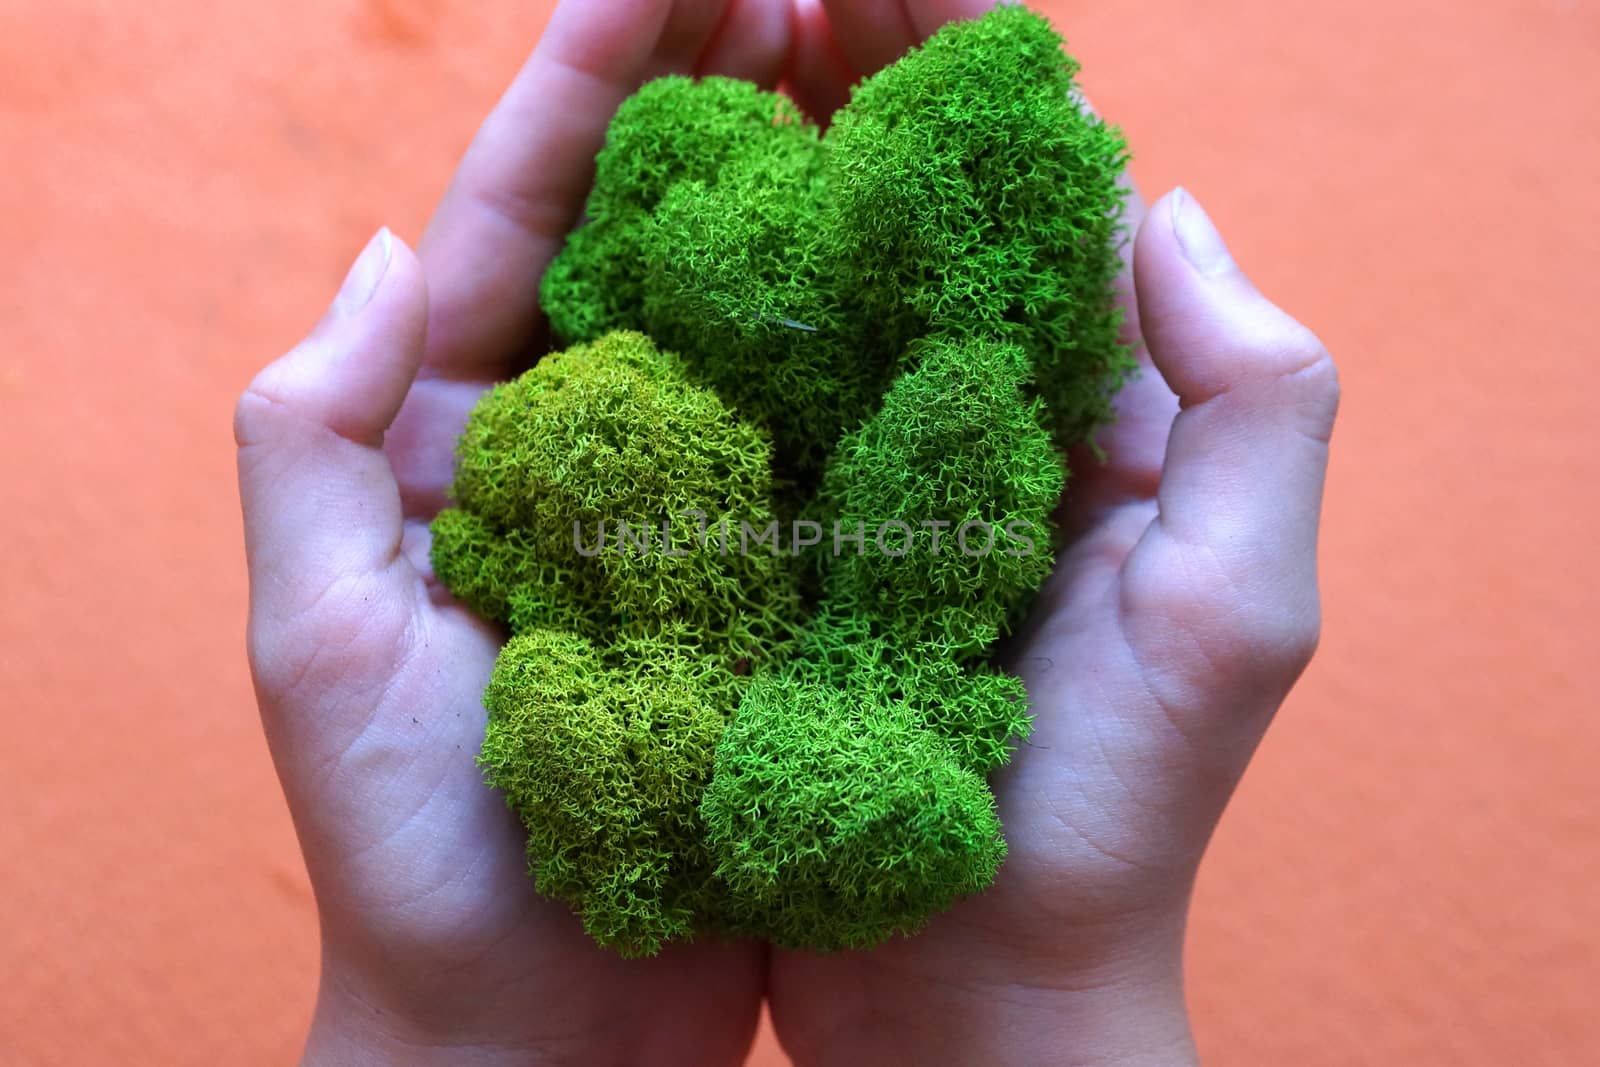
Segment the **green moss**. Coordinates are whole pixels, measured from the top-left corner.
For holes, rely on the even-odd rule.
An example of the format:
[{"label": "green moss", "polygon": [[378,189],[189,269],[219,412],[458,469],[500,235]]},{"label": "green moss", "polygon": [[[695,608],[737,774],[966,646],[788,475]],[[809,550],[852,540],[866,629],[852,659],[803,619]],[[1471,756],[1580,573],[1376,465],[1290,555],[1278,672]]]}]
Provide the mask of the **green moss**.
[{"label": "green moss", "polygon": [[[688,383],[682,365],[640,334],[618,333],[548,358],[521,377],[493,389],[476,405],[459,444],[454,506],[433,521],[432,560],[438,577],[478,613],[508,625],[515,635],[501,652],[485,700],[490,717],[481,759],[488,778],[527,826],[530,861],[541,892],[571,902],[596,940],[626,954],[652,953],[665,941],[686,937],[721,914],[696,809],[712,773],[715,747],[752,667],[777,658],[797,623],[800,606],[788,559],[695,550],[700,524],[685,513],[760,525],[772,520],[770,444],[765,434],[738,419],[712,392]],[[644,549],[618,543],[618,523],[626,521],[651,543]]]},{"label": "green moss", "polygon": [[643,247],[651,215],[676,183],[690,181],[714,182],[726,163],[753,149],[764,150],[775,140],[807,140],[815,137],[791,102],[750,84],[722,77],[696,82],[678,76],[651,81],[622,104],[609,129],[606,145],[597,157],[595,187],[587,205],[587,219],[546,273],[541,286],[542,304],[558,337],[567,343],[594,340],[616,329],[643,329]]},{"label": "green moss", "polygon": [[1025,353],[1017,346],[989,341],[936,339],[913,346],[916,368],[897,379],[876,415],[840,443],[827,470],[820,501],[822,513],[871,542],[852,546],[831,562],[825,588],[837,613],[863,615],[902,643],[933,642],[957,656],[983,655],[1016,605],[1037,591],[1051,569],[1052,514],[1063,489],[1065,468],[1043,425],[1042,403],[1022,395],[1029,373]]},{"label": "green moss", "polygon": [[842,292],[840,267],[822,220],[827,217],[829,183],[816,140],[778,143],[730,163],[716,183],[680,182],[660,205],[646,239],[645,323],[660,342],[684,353],[693,374],[774,435],[781,473],[802,481],[820,469],[839,434],[868,415],[887,384],[893,361],[873,357],[865,317]]},{"label": "green moss", "polygon": [[709,780],[715,749],[741,687],[732,672],[702,655],[688,631],[625,640],[607,651],[572,633],[533,629],[511,639],[499,656],[485,699],[489,719],[480,761],[489,782],[501,791],[528,831],[530,865],[541,893],[573,903],[592,937],[626,955],[652,954],[666,941],[688,937],[716,915],[716,889],[698,813],[699,800]]},{"label": "green moss", "polygon": [[1121,265],[1119,221],[1124,194],[1118,182],[1128,157],[1121,136],[1081,108],[1073,79],[1078,69],[1045,19],[1018,5],[1005,5],[976,21],[949,28],[860,86],[829,132],[833,158],[849,162],[834,169],[838,223],[849,286],[867,295],[871,312],[893,322],[902,337],[951,332],[1014,341],[1025,347],[1036,368],[1036,383],[1063,444],[1077,443],[1110,417],[1110,398],[1133,364],[1118,340],[1120,317],[1110,294]]},{"label": "green moss", "polygon": [[835,686],[874,704],[904,704],[947,743],[961,765],[985,775],[1008,760],[1015,744],[1031,731],[1027,694],[1019,679],[936,641],[912,642],[886,636],[870,617],[829,604],[814,618],[786,672],[802,680]]},{"label": "green moss", "polygon": [[[714,929],[820,950],[875,944],[989,884],[1006,851],[985,779],[1031,726],[1023,684],[988,663],[993,644],[1021,617],[1048,575],[1057,535],[1050,520],[1067,475],[1062,449],[1089,440],[1130,366],[1114,301],[1126,150],[1119,134],[1076,106],[1073,63],[1043,18],[1011,5],[946,30],[859,87],[824,136],[781,97],[729,79],[660,79],[629,98],[611,125],[583,222],[545,276],[540,295],[563,350],[483,398],[459,442],[455,505],[433,523],[436,575],[471,608],[511,629],[488,691],[483,770],[527,826],[529,855],[540,891],[570,902],[596,940],[632,956]],[[789,519],[817,522],[821,543],[802,559],[790,555]],[[766,531],[778,521],[785,553],[739,548],[741,528]],[[728,521],[732,548],[699,537]]]},{"label": "green moss", "polygon": [[683,620],[722,643],[733,658],[755,654],[797,609],[783,561],[766,555],[691,551],[703,524],[748,523],[759,528],[774,520],[769,438],[740,419],[712,392],[689,383],[680,362],[637,333],[618,333],[546,358],[520,378],[493,388],[473,411],[458,446],[453,508],[434,520],[433,562],[437,575],[476,610],[519,631],[537,627],[565,628],[595,640],[612,640],[629,628],[661,620]]},{"label": "green moss", "polygon": [[981,777],[964,767],[910,707],[828,685],[777,677],[760,679],[749,688],[719,747],[716,775],[701,805],[718,871],[732,892],[731,917],[734,928],[763,935],[782,947],[829,949],[869,946],[897,931],[912,932],[954,900],[988,885],[1006,852],[992,798]]},{"label": "green moss", "polygon": [[1059,445],[1077,444],[1110,417],[1110,398],[1133,365],[1118,337],[1121,317],[1114,304],[1126,149],[1119,134],[1076,105],[1075,65],[1046,21],[1019,6],[1005,6],[976,21],[952,25],[859,87],[823,138],[782,97],[720,78],[652,82],[619,111],[600,159],[588,217],[547,274],[541,294],[557,334],[564,342],[591,340],[612,328],[642,329],[682,355],[694,374],[775,435],[780,470],[803,479],[815,473],[839,436],[866,414],[896,371],[916,362],[910,342],[935,333],[1014,341],[1027,351]]}]

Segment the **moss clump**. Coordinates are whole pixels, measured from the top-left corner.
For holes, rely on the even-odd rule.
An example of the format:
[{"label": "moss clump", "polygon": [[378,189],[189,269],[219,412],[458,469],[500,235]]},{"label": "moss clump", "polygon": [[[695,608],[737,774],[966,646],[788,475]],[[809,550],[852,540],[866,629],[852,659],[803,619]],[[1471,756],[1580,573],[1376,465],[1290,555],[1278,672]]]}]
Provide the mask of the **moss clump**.
[{"label": "moss clump", "polygon": [[432,562],[439,578],[478,613],[508,625],[514,636],[499,655],[485,699],[489,718],[481,764],[527,827],[529,854],[541,891],[574,904],[595,939],[628,954],[646,954],[715,920],[722,913],[697,811],[722,730],[738,703],[746,675],[779,654],[797,622],[800,604],[787,560],[777,556],[697,550],[700,520],[772,521],[770,443],[765,433],[741,421],[712,393],[688,382],[681,364],[640,334],[616,333],[545,359],[520,378],[491,390],[475,408],[459,443],[454,506],[433,522]]},{"label": "moss clump", "polygon": [[453,507],[434,520],[434,567],[441,580],[476,611],[519,630],[562,628],[602,642],[665,620],[685,621],[733,658],[755,654],[775,631],[774,612],[787,611],[780,562],[765,555],[690,551],[702,523],[711,526],[728,517],[760,526],[774,520],[769,437],[742,420],[713,393],[689,382],[681,362],[638,333],[615,333],[546,358],[522,377],[494,388],[476,407],[458,444]]},{"label": "moss clump", "polygon": [[[490,720],[481,763],[528,828],[530,860],[542,891],[571,902],[596,940],[631,955],[715,929],[820,949],[872,945],[989,884],[1006,851],[985,779],[1030,727],[1022,683],[987,663],[992,646],[1025,611],[1051,568],[1052,512],[1067,476],[1061,450],[1089,439],[1130,366],[1113,300],[1125,151],[1120,135],[1075,105],[1074,65],[1045,19],[1007,5],[976,21],[953,25],[863,85],[824,136],[781,97],[726,79],[660,79],[620,108],[600,156],[586,219],[546,275],[541,296],[564,350],[484,397],[460,441],[455,506],[434,522],[434,569],[459,598],[512,630],[486,697]],[[777,535],[751,546],[741,530]]]},{"label": "moss clump", "polygon": [[490,782],[501,790],[528,830],[528,852],[540,891],[574,904],[592,937],[629,955],[654,953],[667,940],[686,938],[719,912],[719,900],[698,811],[718,743],[740,687],[736,676],[701,647],[694,632],[676,627],[665,634],[631,637],[605,648],[573,633],[537,629],[514,636],[502,651],[484,698],[490,721],[480,760]]},{"label": "moss clump", "polygon": [[1121,319],[1109,293],[1121,266],[1118,250],[1126,149],[1120,137],[1082,109],[1074,81],[1078,68],[1044,20],[1017,5],[934,37],[921,50],[862,84],[828,135],[835,156],[849,163],[836,169],[835,193],[847,287],[865,294],[869,313],[895,322],[895,335],[911,338],[937,332],[1013,341],[1024,347],[1034,366],[1034,382],[1063,444],[1076,443],[1110,417],[1110,398],[1131,366],[1118,338]]},{"label": "moss clump", "polygon": [[772,153],[775,143],[812,141],[815,135],[792,104],[753,85],[729,79],[709,79],[690,92],[687,79],[665,78],[647,84],[623,103],[610,128],[606,149],[597,157],[595,186],[586,207],[587,223],[572,234],[565,252],[547,271],[542,284],[543,303],[555,334],[569,341],[593,340],[615,329],[639,328],[638,313],[644,298],[642,258],[650,218],[674,186],[681,183],[714,181],[727,165],[752,153]]},{"label": "moss clump", "polygon": [[967,658],[984,655],[1013,609],[1038,589],[1050,571],[1051,514],[1064,488],[1065,468],[1045,429],[1043,402],[1023,395],[1030,371],[1022,348],[992,341],[936,339],[913,346],[915,369],[899,377],[876,414],[840,442],[825,473],[819,504],[829,520],[853,531],[875,530],[872,546],[863,544],[833,560],[826,582],[830,603],[844,614],[866,617],[903,645],[929,641]]},{"label": "moss clump", "polygon": [[1121,321],[1110,294],[1117,271],[1125,146],[1117,133],[1078,107],[1074,78],[1077,67],[1046,20],[1017,6],[939,31],[923,46],[860,85],[825,137],[803,122],[787,99],[726,79],[666,78],[646,86],[618,112],[599,160],[588,216],[545,278],[541,295],[561,340],[588,341],[613,328],[640,329],[681,354],[693,373],[775,434],[779,469],[803,479],[817,474],[837,438],[864,417],[895,374],[915,365],[914,340],[948,332],[1020,344],[1032,363],[1031,389],[1044,398],[1059,445],[1076,444],[1110,416],[1110,398],[1132,365],[1117,337]]},{"label": "moss clump", "polygon": [[980,776],[964,766],[908,704],[791,676],[761,679],[750,687],[717,752],[716,775],[703,801],[704,818],[720,859],[717,871],[730,888],[732,925],[786,947],[832,949],[872,945],[894,929],[915,930],[932,911],[989,884],[1005,853],[992,796]]}]

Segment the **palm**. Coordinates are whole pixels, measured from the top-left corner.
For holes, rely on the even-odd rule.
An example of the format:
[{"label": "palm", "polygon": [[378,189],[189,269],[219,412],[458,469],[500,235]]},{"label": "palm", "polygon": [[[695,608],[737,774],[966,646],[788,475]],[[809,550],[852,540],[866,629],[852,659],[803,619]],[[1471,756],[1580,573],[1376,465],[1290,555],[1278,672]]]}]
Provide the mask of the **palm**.
[{"label": "palm", "polygon": [[[1028,1029],[1050,993],[1095,981],[1108,959],[1146,954],[1159,970],[1151,986],[1178,989],[1178,951],[1188,892],[1204,847],[1260,732],[1308,657],[1315,632],[1315,506],[1310,507],[1310,537],[1283,575],[1261,565],[1273,546],[1249,543],[1243,523],[1216,523],[1232,484],[1209,511],[1192,500],[1203,479],[1192,456],[1169,459],[1169,440],[1181,435],[1185,453],[1220,415],[1214,374],[1178,381],[1195,412],[1179,420],[1179,399],[1150,361],[1141,332],[1131,238],[1146,217],[1142,200],[1133,192],[1128,211],[1129,255],[1120,287],[1129,341],[1141,357],[1141,371],[1119,395],[1117,421],[1099,436],[1108,460],[1078,455],[1062,518],[1072,540],[1023,631],[1010,644],[1007,663],[1027,684],[1035,717],[1034,733],[993,781],[1011,852],[992,888],[936,918],[920,933],[867,952],[832,955],[775,952],[768,977],[774,1021],[797,1060],[892,1062],[911,1056],[905,1034],[939,1034],[938,1056],[951,1063],[993,1060],[996,1030]],[[832,4],[801,22],[801,47],[810,35],[818,67],[800,88],[824,107],[841,101],[838,71],[875,69],[949,18],[975,14],[988,3]],[[1258,340],[1282,344],[1275,372],[1288,376],[1332,369],[1320,347],[1278,312]],[[1140,286],[1163,286],[1174,269],[1172,232],[1165,220],[1141,243]],[[1322,393],[1309,409],[1299,445],[1311,445],[1300,484],[1320,491],[1321,448],[1333,411]],[[1170,351],[1188,327],[1171,314],[1173,300],[1152,288],[1156,327]],[[1217,460],[1251,463],[1236,440]],[[1258,588],[1301,594],[1277,607]],[[1254,562],[1264,581],[1236,576]],[[976,1043],[970,1050],[950,1046],[965,1035]]]},{"label": "palm", "polygon": [[[645,1045],[673,1050],[691,1063],[731,1061],[744,1045],[759,997],[760,956],[750,947],[688,947],[633,966],[597,948],[581,933],[566,907],[533,895],[520,830],[497,796],[485,788],[472,762],[483,733],[482,693],[502,637],[466,612],[430,595],[423,571],[415,569],[406,582],[412,592],[364,616],[358,638],[344,653],[344,685],[379,697],[345,704],[350,722],[318,724],[328,748],[314,762],[334,769],[298,795],[310,821],[340,836],[326,852],[307,850],[326,918],[377,943],[404,945],[405,958],[386,961],[410,983],[406,1007],[449,1031],[503,1032],[508,1012],[531,1047],[568,1047],[585,1062],[637,1062]],[[617,1027],[617,1003],[627,1003],[635,1029]],[[454,429],[440,425],[439,444],[447,449]],[[345,771],[359,778],[359,789],[346,789]]]},{"label": "palm", "polygon": [[[1012,986],[1038,968],[1040,926],[1078,931],[1087,942],[1098,926],[1121,921],[1104,902],[1134,899],[1172,886],[1171,853],[1150,835],[1179,838],[1179,826],[1161,827],[1143,786],[1134,789],[1127,776],[1165,776],[1190,756],[1180,735],[1139,725],[1162,720],[1147,707],[1154,691],[1143,674],[1141,651],[1121,608],[1127,558],[1156,515],[1154,495],[1176,399],[1146,361],[1118,401],[1118,421],[1100,436],[1109,458],[1102,464],[1087,450],[1074,458],[1074,480],[1061,518],[1073,537],[1025,628],[1007,651],[1007,666],[1025,680],[1033,703],[1035,731],[993,781],[1010,850],[995,886],[932,921],[923,932],[868,952],[827,956],[775,953],[770,983],[776,1022],[799,1049],[821,1034],[849,1030],[856,1019],[875,1017],[910,1025],[949,1009],[948,1000]],[[1131,269],[1120,282],[1129,342],[1140,350]],[[1135,192],[1128,213],[1128,232],[1136,230],[1145,208]]]},{"label": "palm", "polygon": [[[404,1020],[409,1034],[574,1062],[736,1062],[751,1038],[761,997],[763,950],[757,945],[678,946],[649,961],[623,961],[593,945],[566,907],[533,894],[520,827],[474,766],[485,724],[481,697],[503,637],[459,606],[434,582],[428,562],[427,523],[448,498],[454,441],[472,405],[490,384],[512,373],[538,327],[537,280],[581,209],[590,171],[612,111],[642,78],[670,72],[715,72],[774,84],[788,52],[787,0],[732,0],[725,4],[608,1],[565,5],[556,12],[534,56],[479,135],[430,226],[419,256],[390,268],[380,317],[391,321],[331,371],[313,355],[295,353],[267,370],[241,401],[236,423],[252,570],[252,650],[264,720],[303,844],[325,928],[324,986],[366,1002],[383,990],[376,1015]],[[410,348],[414,383],[397,380]]]}]

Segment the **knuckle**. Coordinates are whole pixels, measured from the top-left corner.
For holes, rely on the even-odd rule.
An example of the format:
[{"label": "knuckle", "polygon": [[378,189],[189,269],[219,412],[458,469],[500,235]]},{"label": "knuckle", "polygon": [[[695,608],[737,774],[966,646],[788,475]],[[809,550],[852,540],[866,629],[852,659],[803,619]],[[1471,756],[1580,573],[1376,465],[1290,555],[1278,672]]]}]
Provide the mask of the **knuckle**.
[{"label": "knuckle", "polygon": [[1145,573],[1124,576],[1122,608],[1129,616],[1160,620],[1161,642],[1198,682],[1231,689],[1264,690],[1286,689],[1307,667],[1321,640],[1321,611],[1314,580],[1307,587],[1299,577],[1258,581],[1227,566],[1210,552],[1179,549],[1179,555]]},{"label": "knuckle", "polygon": [[286,392],[282,368],[283,359],[263,367],[240,394],[234,405],[233,426],[236,445],[242,449],[271,439],[277,426],[290,415],[291,407]]},{"label": "knuckle", "polygon": [[237,448],[246,448],[258,443],[263,439],[266,422],[272,418],[274,402],[260,392],[254,382],[239,395],[234,405],[232,421],[235,444]]},{"label": "knuckle", "polygon": [[1261,684],[1292,684],[1308,666],[1320,642],[1320,612],[1299,605],[1274,603],[1241,607],[1229,613],[1217,627],[1207,646],[1207,654],[1219,673],[1229,678]]},{"label": "knuckle", "polygon": [[1303,378],[1310,381],[1326,379],[1336,381],[1336,373],[1330,353],[1317,334],[1298,321],[1280,312],[1252,340],[1252,347],[1261,363],[1275,376],[1285,378]]},{"label": "knuckle", "polygon": [[289,430],[302,434],[306,426],[321,425],[329,400],[329,388],[315,368],[327,355],[324,342],[315,333],[258,371],[236,400],[233,421],[236,445],[242,448],[272,440]]},{"label": "knuckle", "polygon": [[1297,358],[1304,363],[1309,364],[1328,356],[1327,349],[1317,334],[1307,326],[1297,320],[1285,315],[1281,319],[1278,341],[1279,348],[1287,355]]},{"label": "knuckle", "polygon": [[1259,375],[1258,381],[1270,391],[1274,402],[1293,413],[1302,433],[1308,438],[1326,443],[1330,439],[1340,403],[1341,389],[1338,368],[1329,350],[1315,333],[1295,320],[1284,315],[1276,317],[1274,324],[1254,340],[1252,346]]}]

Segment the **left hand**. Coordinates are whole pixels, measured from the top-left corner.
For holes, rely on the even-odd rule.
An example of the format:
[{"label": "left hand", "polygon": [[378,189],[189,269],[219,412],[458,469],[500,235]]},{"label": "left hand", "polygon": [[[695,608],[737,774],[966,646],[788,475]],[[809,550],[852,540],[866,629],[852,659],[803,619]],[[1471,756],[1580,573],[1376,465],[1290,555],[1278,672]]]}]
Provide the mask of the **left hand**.
[{"label": "left hand", "polygon": [[385,232],[371,244],[328,314],[303,343],[260,373],[238,402],[235,428],[251,587],[249,650],[263,722],[303,849],[321,916],[324,972],[306,1057],[309,1062],[525,1062],[590,1064],[734,1064],[749,1046],[763,992],[764,952],[759,946],[709,943],[674,948],[651,960],[626,962],[590,943],[566,906],[534,895],[519,825],[474,765],[486,721],[480,700],[503,636],[456,604],[431,580],[426,529],[451,484],[453,444],[473,403],[490,384],[509,375],[539,327],[538,280],[580,213],[608,122],[619,103],[645,78],[671,72],[723,73],[773,85],[790,53],[788,0],[574,0],[559,7],[537,49],[471,146],[416,255]]}]

